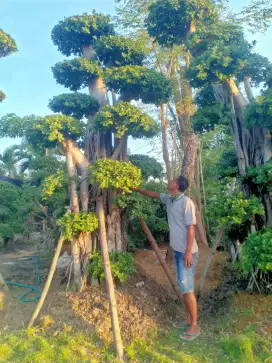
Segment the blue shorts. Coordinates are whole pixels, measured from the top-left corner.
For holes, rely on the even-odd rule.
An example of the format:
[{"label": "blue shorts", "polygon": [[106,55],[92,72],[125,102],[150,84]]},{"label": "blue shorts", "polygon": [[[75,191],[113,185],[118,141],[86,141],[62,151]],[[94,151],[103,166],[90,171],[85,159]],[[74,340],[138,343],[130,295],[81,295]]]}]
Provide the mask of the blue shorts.
[{"label": "blue shorts", "polygon": [[180,289],[183,294],[187,293],[194,292],[194,281],[196,270],[196,268],[199,256],[199,253],[193,253],[193,263],[192,267],[187,268],[185,265],[184,260],[184,253],[175,251],[175,265],[176,277],[177,283]]}]

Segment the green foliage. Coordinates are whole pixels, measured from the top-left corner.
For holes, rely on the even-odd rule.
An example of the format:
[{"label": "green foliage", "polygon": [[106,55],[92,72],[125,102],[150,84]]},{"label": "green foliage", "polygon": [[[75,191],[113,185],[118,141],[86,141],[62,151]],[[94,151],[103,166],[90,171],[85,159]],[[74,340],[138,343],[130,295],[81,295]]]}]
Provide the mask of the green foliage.
[{"label": "green foliage", "polygon": [[236,153],[234,149],[226,149],[218,161],[216,165],[218,177],[219,178],[221,179],[227,177],[236,177],[239,173],[238,165],[238,161]]},{"label": "green foliage", "polygon": [[186,72],[192,86],[197,88],[209,85],[212,83],[220,83],[238,73],[242,71],[248,63],[248,59],[251,53],[252,44],[248,43],[244,38],[243,29],[235,24],[227,21],[220,21],[215,23],[210,27],[200,30],[193,34],[188,45],[194,57],[187,72]]},{"label": "green foliage", "polygon": [[76,237],[78,237],[81,233],[94,232],[98,227],[98,220],[96,214],[93,212],[81,212],[79,213],[69,213],[65,214],[62,218],[60,218],[57,224],[60,226],[64,239],[71,241]]},{"label": "green foliage", "polygon": [[6,95],[4,94],[5,93],[0,90],[0,103],[4,101],[6,97]]},{"label": "green foliage", "polygon": [[130,162],[122,162],[105,158],[97,161],[97,162],[90,166],[91,178],[91,183],[98,184],[101,189],[109,188],[111,187],[122,190],[122,193],[131,193],[131,188],[136,188],[140,185],[142,177],[141,175],[141,171]]},{"label": "green foliage", "polygon": [[46,177],[43,184],[43,188],[42,192],[43,200],[47,200],[48,199],[53,195],[56,190],[63,187],[66,177],[64,171],[60,170],[53,175],[50,175]]},{"label": "green foliage", "polygon": [[15,145],[5,148],[2,154],[0,152],[0,167],[2,171],[5,175],[9,177],[14,178],[16,177],[18,173],[18,169],[16,164],[20,161],[19,148],[17,145]]},{"label": "green foliage", "polygon": [[272,16],[272,8],[270,0],[252,0],[250,3],[243,7],[241,14],[241,18],[246,26],[251,30],[251,32],[255,34],[257,32],[265,33],[268,29],[271,24]]},{"label": "green foliage", "polygon": [[53,97],[49,102],[48,106],[53,112],[57,113],[61,113],[68,116],[74,117],[80,120],[84,118],[88,118],[89,115],[95,113],[99,110],[99,105],[96,99],[92,98],[88,94],[80,93],[64,93]]},{"label": "green foliage", "polygon": [[242,192],[236,192],[230,195],[226,193],[221,193],[220,196],[215,194],[211,201],[212,205],[212,209],[214,217],[221,225],[226,225],[235,224],[239,225],[247,221],[251,221],[254,215],[263,215],[264,211],[257,197],[253,196],[246,199]]},{"label": "green foliage", "polygon": [[20,138],[24,137],[26,132],[31,129],[34,128],[35,123],[41,118],[39,117],[34,115],[30,115],[22,117],[20,117],[13,113],[11,113],[4,115],[0,120],[0,137],[4,137],[15,138],[20,137]]},{"label": "green foliage", "polygon": [[197,132],[202,133],[213,130],[215,126],[219,124],[222,125],[228,125],[231,117],[230,113],[222,104],[213,102],[211,105],[198,108],[192,119],[193,129]]},{"label": "green foliage", "polygon": [[268,58],[267,58],[256,53],[250,53],[247,59],[247,61],[241,72],[237,74],[238,81],[242,82],[244,77],[250,77],[251,79],[251,84],[254,86],[258,86],[267,79],[267,75],[268,75],[270,71],[271,73],[272,65]]},{"label": "green foliage", "polygon": [[39,190],[34,187],[28,186],[21,188],[15,186],[9,183],[4,182],[0,182],[0,237],[7,239],[12,238],[15,233],[22,233],[26,227],[26,225],[29,213],[37,210],[39,194]]},{"label": "green foliage", "polygon": [[17,51],[18,50],[14,39],[8,34],[6,33],[1,29],[0,30],[0,58],[5,57]]},{"label": "green foliage", "polygon": [[102,127],[111,129],[115,133],[117,138],[121,138],[123,136],[128,134],[135,138],[146,137],[153,137],[157,133],[158,129],[156,122],[147,114],[143,113],[140,109],[132,105],[127,102],[119,102],[112,106],[106,105],[100,110],[96,116],[94,121],[97,128],[101,128]]},{"label": "green foliage", "polygon": [[268,89],[252,103],[247,106],[245,110],[245,126],[249,128],[258,127],[258,126],[262,127],[266,127],[272,130],[272,89]]},{"label": "green foliage", "polygon": [[247,169],[245,179],[249,179],[256,185],[257,185],[259,192],[272,192],[272,162],[269,162],[257,167],[252,166]]},{"label": "green foliage", "polygon": [[207,86],[202,88],[198,90],[194,98],[194,101],[197,106],[200,107],[210,106],[216,103],[216,99],[215,98],[213,89],[212,85],[207,85]]},{"label": "green foliage", "polygon": [[[121,282],[125,282],[127,280],[128,276],[134,274],[136,271],[134,258],[132,254],[127,252],[110,252],[109,254],[110,260],[111,270],[113,277]],[[96,251],[92,251],[90,257],[89,270],[89,274],[95,278],[105,279],[104,270],[101,253]]]},{"label": "green foliage", "polygon": [[193,59],[191,63],[190,67],[187,72],[187,76],[190,80],[191,85],[196,88],[200,87],[204,87],[208,84],[213,83],[220,83],[224,81],[243,69],[246,63],[246,57],[247,49],[241,45],[240,47],[226,46],[221,44],[213,49],[207,51],[200,56]]},{"label": "green foliage", "polygon": [[241,264],[244,271],[248,273],[254,268],[258,268],[264,272],[272,272],[272,228],[266,228],[261,231],[254,233],[250,234],[247,240],[242,247],[241,260]]},{"label": "green foliage", "polygon": [[146,180],[146,181],[151,177],[155,179],[162,179],[164,174],[163,173],[163,167],[161,163],[157,161],[154,157],[151,157],[147,155],[135,154],[129,156],[129,159],[133,165],[140,169],[144,180]]},{"label": "green foliage", "polygon": [[187,0],[183,1],[177,0],[160,0],[151,4],[149,9],[150,11],[146,22],[149,34],[157,40],[160,45],[167,46],[172,46],[175,44],[184,44],[189,34],[191,24],[197,27],[201,27],[205,24],[209,25],[218,18],[217,11],[212,1],[208,0]]},{"label": "green foliage", "polygon": [[162,103],[167,103],[171,93],[169,80],[165,76],[154,69],[150,69],[139,66],[126,66],[122,67],[116,67],[110,68],[105,71],[105,81],[108,88],[121,94],[125,94],[128,99],[141,100],[145,103],[149,104],[152,103],[158,105]]},{"label": "green foliage", "polygon": [[59,62],[54,66],[52,68],[53,75],[57,83],[62,85],[72,91],[77,91],[85,87],[90,83],[97,77],[102,75],[102,70],[98,64],[98,63],[86,58],[76,58],[72,60],[66,60],[62,62]]},{"label": "green foliage", "polygon": [[[130,217],[129,232],[129,249],[132,250],[145,247],[147,243],[145,235],[142,228],[139,223],[137,216],[142,217],[146,222],[152,234],[158,243],[163,242],[168,229],[166,211],[160,200],[147,198],[137,193],[133,193],[129,195],[119,195],[117,198],[117,203],[121,208],[126,210]],[[162,182],[148,181],[142,185],[143,188],[161,193],[167,192],[167,188],[166,184]]]},{"label": "green foliage", "polygon": [[40,118],[40,121],[35,124],[35,128],[41,132],[48,137],[48,140],[53,142],[56,141],[61,142],[66,139],[76,140],[84,135],[84,130],[85,126],[83,122],[79,121],[79,120],[69,116],[54,114],[56,115],[51,115]]},{"label": "green foliage", "polygon": [[103,36],[95,42],[94,47],[97,53],[99,60],[105,65],[116,66],[137,65],[141,65],[145,57],[144,47],[143,47],[142,43],[136,40],[128,38],[121,36]]},{"label": "green foliage", "polygon": [[53,42],[61,53],[66,56],[75,55],[83,56],[83,47],[91,46],[102,36],[108,36],[114,34],[113,26],[110,21],[110,17],[102,14],[99,14],[94,11],[90,16],[86,12],[82,15],[69,17],[60,22],[53,28],[51,36]]}]

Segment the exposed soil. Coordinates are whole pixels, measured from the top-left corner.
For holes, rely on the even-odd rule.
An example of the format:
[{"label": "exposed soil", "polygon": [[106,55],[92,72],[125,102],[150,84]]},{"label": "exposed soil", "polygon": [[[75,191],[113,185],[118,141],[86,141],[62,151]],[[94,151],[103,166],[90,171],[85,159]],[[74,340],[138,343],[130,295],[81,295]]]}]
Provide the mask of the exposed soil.
[{"label": "exposed soil", "polygon": [[[169,282],[153,251],[149,250],[139,250],[135,255],[138,268],[138,273],[130,278],[126,284],[116,286],[116,294],[120,325],[124,342],[128,343],[136,336],[145,337],[150,330],[158,326],[167,331],[176,317],[184,313],[183,307],[177,300],[176,296],[173,292]],[[105,343],[111,343],[112,338],[109,308],[105,287],[98,288],[91,286],[81,293],[65,293],[65,285],[61,285],[64,272],[58,269],[42,311],[41,317],[46,316],[51,316],[53,330],[62,329],[65,324],[72,326],[74,330],[95,331]],[[0,253],[0,271],[6,281],[15,281],[30,284],[35,284],[35,257],[37,253],[34,245],[26,250],[22,249],[7,253]],[[36,306],[36,302],[22,303],[19,298],[25,290],[15,287],[11,287],[8,294],[3,290],[6,302],[4,308],[0,314],[0,329],[14,330],[26,326]],[[226,260],[226,256],[219,252],[215,257],[208,276],[206,286],[206,294],[219,286],[222,270]],[[196,279],[200,278],[209,249],[205,247],[201,247]],[[50,261],[41,259],[40,271],[42,288],[48,274]],[[162,252],[166,254],[166,248],[162,246]]]}]

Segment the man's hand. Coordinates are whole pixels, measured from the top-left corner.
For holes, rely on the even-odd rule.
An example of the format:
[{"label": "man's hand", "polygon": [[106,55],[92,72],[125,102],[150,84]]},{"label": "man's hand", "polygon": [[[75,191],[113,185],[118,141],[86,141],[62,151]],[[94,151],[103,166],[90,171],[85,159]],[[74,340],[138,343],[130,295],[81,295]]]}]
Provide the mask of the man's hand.
[{"label": "man's hand", "polygon": [[184,255],[184,263],[186,268],[191,268],[193,264],[193,256],[191,252],[187,251],[186,251]]}]

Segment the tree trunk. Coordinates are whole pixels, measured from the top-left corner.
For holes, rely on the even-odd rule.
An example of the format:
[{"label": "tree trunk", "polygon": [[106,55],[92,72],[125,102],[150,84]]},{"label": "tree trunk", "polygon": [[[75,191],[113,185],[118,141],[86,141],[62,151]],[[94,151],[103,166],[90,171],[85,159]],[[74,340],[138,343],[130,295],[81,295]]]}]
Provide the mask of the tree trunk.
[{"label": "tree trunk", "polygon": [[100,243],[103,261],[105,277],[110,305],[111,318],[113,334],[114,341],[117,357],[122,361],[124,360],[124,356],[123,347],[119,325],[117,307],[114,289],[114,285],[111,270],[106,233],[103,200],[100,196],[97,199],[97,214],[99,222],[100,238]]},{"label": "tree trunk", "polygon": [[222,226],[219,231],[213,244],[212,248],[208,257],[205,263],[204,270],[200,279],[198,287],[197,296],[200,297],[203,295],[203,291],[204,285],[212,259],[215,252],[221,241],[225,227],[223,226]]},{"label": "tree trunk", "polygon": [[[71,211],[74,213],[79,213],[79,202],[77,193],[77,189],[75,179],[76,175],[76,171],[73,158],[73,155],[69,147],[66,151],[66,159],[69,177],[72,179],[69,186],[70,202]],[[79,240],[75,238],[71,243],[71,248],[73,264],[73,285],[76,290],[79,291],[82,289],[82,283],[81,266],[80,255]]]},{"label": "tree trunk", "polygon": [[253,102],[255,97],[254,98],[254,94],[251,86],[251,77],[247,76],[245,76],[243,80],[245,91],[249,102]]},{"label": "tree trunk", "polygon": [[167,179],[168,181],[172,179],[173,175],[172,171],[169,157],[168,144],[168,126],[165,119],[165,108],[164,104],[161,104],[160,109],[161,122],[162,132],[162,143],[163,157],[166,169]]}]

